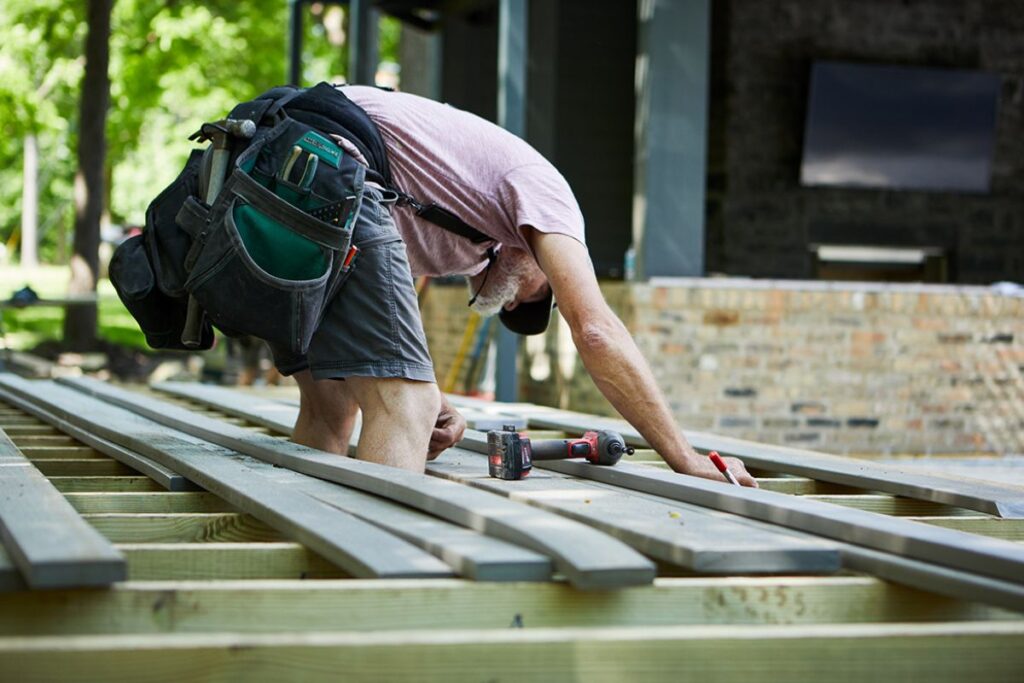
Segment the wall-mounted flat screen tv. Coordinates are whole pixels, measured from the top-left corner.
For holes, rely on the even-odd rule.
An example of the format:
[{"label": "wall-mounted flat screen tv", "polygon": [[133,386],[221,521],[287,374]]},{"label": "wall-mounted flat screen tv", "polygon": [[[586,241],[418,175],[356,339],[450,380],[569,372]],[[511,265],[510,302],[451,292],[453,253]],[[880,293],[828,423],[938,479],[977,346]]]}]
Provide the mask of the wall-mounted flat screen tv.
[{"label": "wall-mounted flat screen tv", "polygon": [[803,185],[978,192],[989,191],[1000,81],[997,74],[979,71],[925,68],[818,61],[812,68],[800,179]]}]

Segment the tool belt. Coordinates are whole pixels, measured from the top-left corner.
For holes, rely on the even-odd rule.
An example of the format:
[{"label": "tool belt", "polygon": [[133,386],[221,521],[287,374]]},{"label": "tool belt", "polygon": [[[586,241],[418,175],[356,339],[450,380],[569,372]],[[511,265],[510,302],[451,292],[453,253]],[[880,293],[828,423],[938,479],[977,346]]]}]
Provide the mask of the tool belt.
[{"label": "tool belt", "polygon": [[[393,185],[383,140],[373,121],[339,89],[325,82],[311,88],[278,87],[234,108],[226,120],[205,126],[192,138],[207,141],[228,130],[218,124],[245,123],[254,129],[250,137],[233,133],[224,152],[229,159],[223,185],[215,197],[208,197],[210,184],[218,182],[213,146],[193,152],[178,178],[149,204],[144,234],[129,239],[116,249],[109,271],[115,289],[153,348],[203,350],[214,344],[213,326],[230,336],[253,335],[293,354],[305,354],[329,304],[353,269],[358,250],[352,243],[352,227],[361,203],[364,182],[369,179],[397,193],[399,206],[411,206],[420,217],[476,243],[494,241],[436,203],[416,200]],[[338,134],[353,142],[371,165],[368,169],[346,154],[328,135]]]},{"label": "tool belt", "polygon": [[[355,265],[352,226],[360,205],[366,169],[347,155],[319,130],[288,115],[281,107],[290,101],[300,108],[305,91],[291,89],[284,96],[238,105],[227,120],[253,120],[259,124],[251,138],[232,140],[223,186],[209,204],[202,199],[207,195],[213,147],[193,153],[181,174],[149,207],[144,235],[129,239],[116,250],[109,274],[121,299],[138,322],[152,348],[209,349],[213,342],[212,324],[229,336],[253,335],[292,353],[304,354],[329,304]],[[325,84],[316,97],[328,96],[336,90]]]}]

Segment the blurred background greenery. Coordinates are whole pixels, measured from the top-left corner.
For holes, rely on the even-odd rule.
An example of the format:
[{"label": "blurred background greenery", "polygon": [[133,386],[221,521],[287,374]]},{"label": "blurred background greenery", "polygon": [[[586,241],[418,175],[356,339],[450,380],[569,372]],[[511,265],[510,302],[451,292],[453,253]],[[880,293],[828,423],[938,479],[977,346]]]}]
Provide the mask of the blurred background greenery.
[{"label": "blurred background greenery", "polygon": [[[193,146],[187,138],[203,121],[221,118],[234,105],[287,80],[288,1],[284,0],[116,0],[113,11],[110,44],[111,105],[107,116],[106,207],[103,223],[103,240],[114,241],[129,227],[143,225],[146,205],[179,171]],[[84,67],[85,3],[81,0],[4,0],[0,5],[0,274],[0,299],[6,299],[13,290],[30,283],[44,296],[63,296],[68,281],[66,268],[17,269],[20,251],[24,149],[28,143],[38,146],[38,254],[42,265],[66,266],[70,255],[74,222],[74,194],[80,89]],[[304,22],[303,84],[344,81],[347,73],[346,9],[341,5],[313,2]],[[29,349],[42,338],[60,337],[60,309],[4,311],[4,327],[9,345]],[[99,283],[101,338],[143,346],[142,338],[105,280]],[[379,46],[381,62],[397,62],[400,22],[388,17],[381,18]]]},{"label": "blurred background greenery", "polygon": [[[148,201],[177,174],[192,146],[186,138],[205,120],[218,118],[235,104],[287,80],[287,0],[119,0],[114,5],[111,36],[111,103],[107,124],[108,143],[109,219],[113,225],[140,225]],[[83,70],[84,12],[82,0],[5,0],[0,5],[0,236],[9,260],[16,260],[19,246],[23,152],[26,136],[36,136],[40,151],[39,243],[42,262],[65,262],[73,223],[73,188],[79,88]],[[342,6],[313,3],[304,28],[303,82],[344,81],[347,67],[346,16]],[[380,51],[382,61],[396,61],[401,24],[396,19],[381,18]]]}]

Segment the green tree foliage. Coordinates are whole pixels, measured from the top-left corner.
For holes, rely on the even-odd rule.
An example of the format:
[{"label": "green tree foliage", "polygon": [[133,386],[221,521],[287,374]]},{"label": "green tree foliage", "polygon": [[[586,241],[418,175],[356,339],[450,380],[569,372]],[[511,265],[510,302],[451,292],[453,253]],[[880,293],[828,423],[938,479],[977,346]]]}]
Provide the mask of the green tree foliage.
[{"label": "green tree foliage", "polygon": [[75,169],[74,132],[79,82],[82,74],[82,44],[85,29],[83,3],[73,0],[5,0],[0,6],[0,243],[12,250],[16,247],[20,225],[23,149],[25,136],[31,134],[38,136],[40,156],[40,226],[43,233],[51,237],[41,255],[52,258],[53,234],[57,229],[70,229],[72,183]]},{"label": "green tree foliage", "polygon": [[[221,117],[235,104],[287,80],[288,3],[283,0],[115,0],[110,50],[111,106],[108,116],[109,211],[114,224],[139,224],[151,198],[177,174],[193,145],[186,138],[204,121]],[[81,0],[2,0],[0,10],[0,242],[15,250],[20,228],[22,141],[29,131],[38,135],[40,150],[40,257],[47,262],[59,257],[57,245],[70,241],[77,127],[76,114],[83,66],[84,4]],[[304,15],[303,83],[343,80],[347,65],[344,14],[332,3],[310,3]],[[397,21],[383,20],[380,43],[382,59],[395,61],[399,31]]]}]

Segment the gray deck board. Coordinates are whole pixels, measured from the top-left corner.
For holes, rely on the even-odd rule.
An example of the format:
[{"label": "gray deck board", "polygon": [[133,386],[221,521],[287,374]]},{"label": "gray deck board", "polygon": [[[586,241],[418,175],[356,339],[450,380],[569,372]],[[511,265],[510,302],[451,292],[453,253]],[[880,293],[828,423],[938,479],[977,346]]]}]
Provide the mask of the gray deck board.
[{"label": "gray deck board", "polygon": [[194,491],[200,488],[174,471],[138,454],[100,437],[59,418],[29,401],[0,389],[0,398],[23,411],[34,416],[79,441],[148,477],[170,491]]},{"label": "gray deck board", "polygon": [[875,513],[768,491],[736,487],[729,484],[657,470],[629,463],[620,463],[614,467],[598,467],[577,461],[550,461],[537,464],[542,468],[651,493],[659,496],[738,514],[878,550],[981,574],[1016,583],[1024,583],[1024,545],[933,526]]},{"label": "gray deck board", "polygon": [[[462,575],[480,580],[507,580],[530,581],[550,578],[551,562],[543,555],[418,512],[362,492],[327,485],[327,489],[311,493],[323,502],[335,505],[395,533],[441,557]],[[290,435],[298,412],[296,405],[261,398],[226,388],[196,383],[164,382],[152,385],[153,389],[178,397],[189,399],[286,435]]]},{"label": "gray deck board", "polygon": [[524,481],[505,481],[489,477],[486,456],[454,447],[427,467],[431,473],[497,493],[581,521],[615,537],[653,558],[703,574],[768,573],[824,573],[840,569],[839,548],[833,543],[810,537],[801,538],[768,525],[674,501],[660,501],[620,489],[616,490],[548,471],[536,470]]},{"label": "gray deck board", "polygon": [[[488,477],[485,458],[461,449],[449,449],[442,458],[428,465],[428,472],[506,496],[578,520],[622,540],[648,556],[701,573],[748,572],[752,573],[827,572],[839,569],[838,549],[834,543],[806,537],[730,515],[670,501],[660,501],[553,473],[536,471],[525,481],[506,482]],[[230,389],[205,385],[164,383],[155,388],[189,398],[288,434],[297,414],[297,408],[255,398]]]},{"label": "gray deck board", "polygon": [[524,546],[553,558],[557,569],[575,586],[583,588],[607,588],[651,583],[655,575],[655,566],[640,554],[619,541],[577,522],[476,489],[426,475],[342,457],[300,446],[196,414],[161,401],[85,379],[68,379],[65,383],[113,402],[167,425],[271,463],[349,486],[405,504],[469,528]]},{"label": "gray deck board", "polygon": [[451,570],[436,558],[379,528],[279,483],[282,476],[271,466],[172,429],[71,389],[45,381],[30,382],[8,376],[0,376],[0,385],[24,398],[33,400],[60,417],[184,472],[186,476],[232,504],[302,543],[356,577],[426,577],[451,576]]},{"label": "gray deck board", "polygon": [[26,583],[32,588],[52,588],[107,585],[126,579],[127,573],[124,557],[98,532],[81,517],[62,495],[21,453],[0,428],[0,536],[10,558],[19,569]]},{"label": "gray deck board", "polygon": [[[1024,518],[1024,489],[980,481],[907,471],[888,465],[810,451],[777,446],[686,430],[687,438],[695,448],[705,451],[716,450],[721,454],[740,457],[747,466],[795,475],[975,510],[1006,518]],[[632,445],[644,448],[650,447],[636,430],[623,421],[541,407],[526,407],[520,404],[505,410],[527,418],[532,428],[584,431],[590,429],[613,429],[620,432]],[[457,404],[462,402],[458,399],[452,399]]]}]

